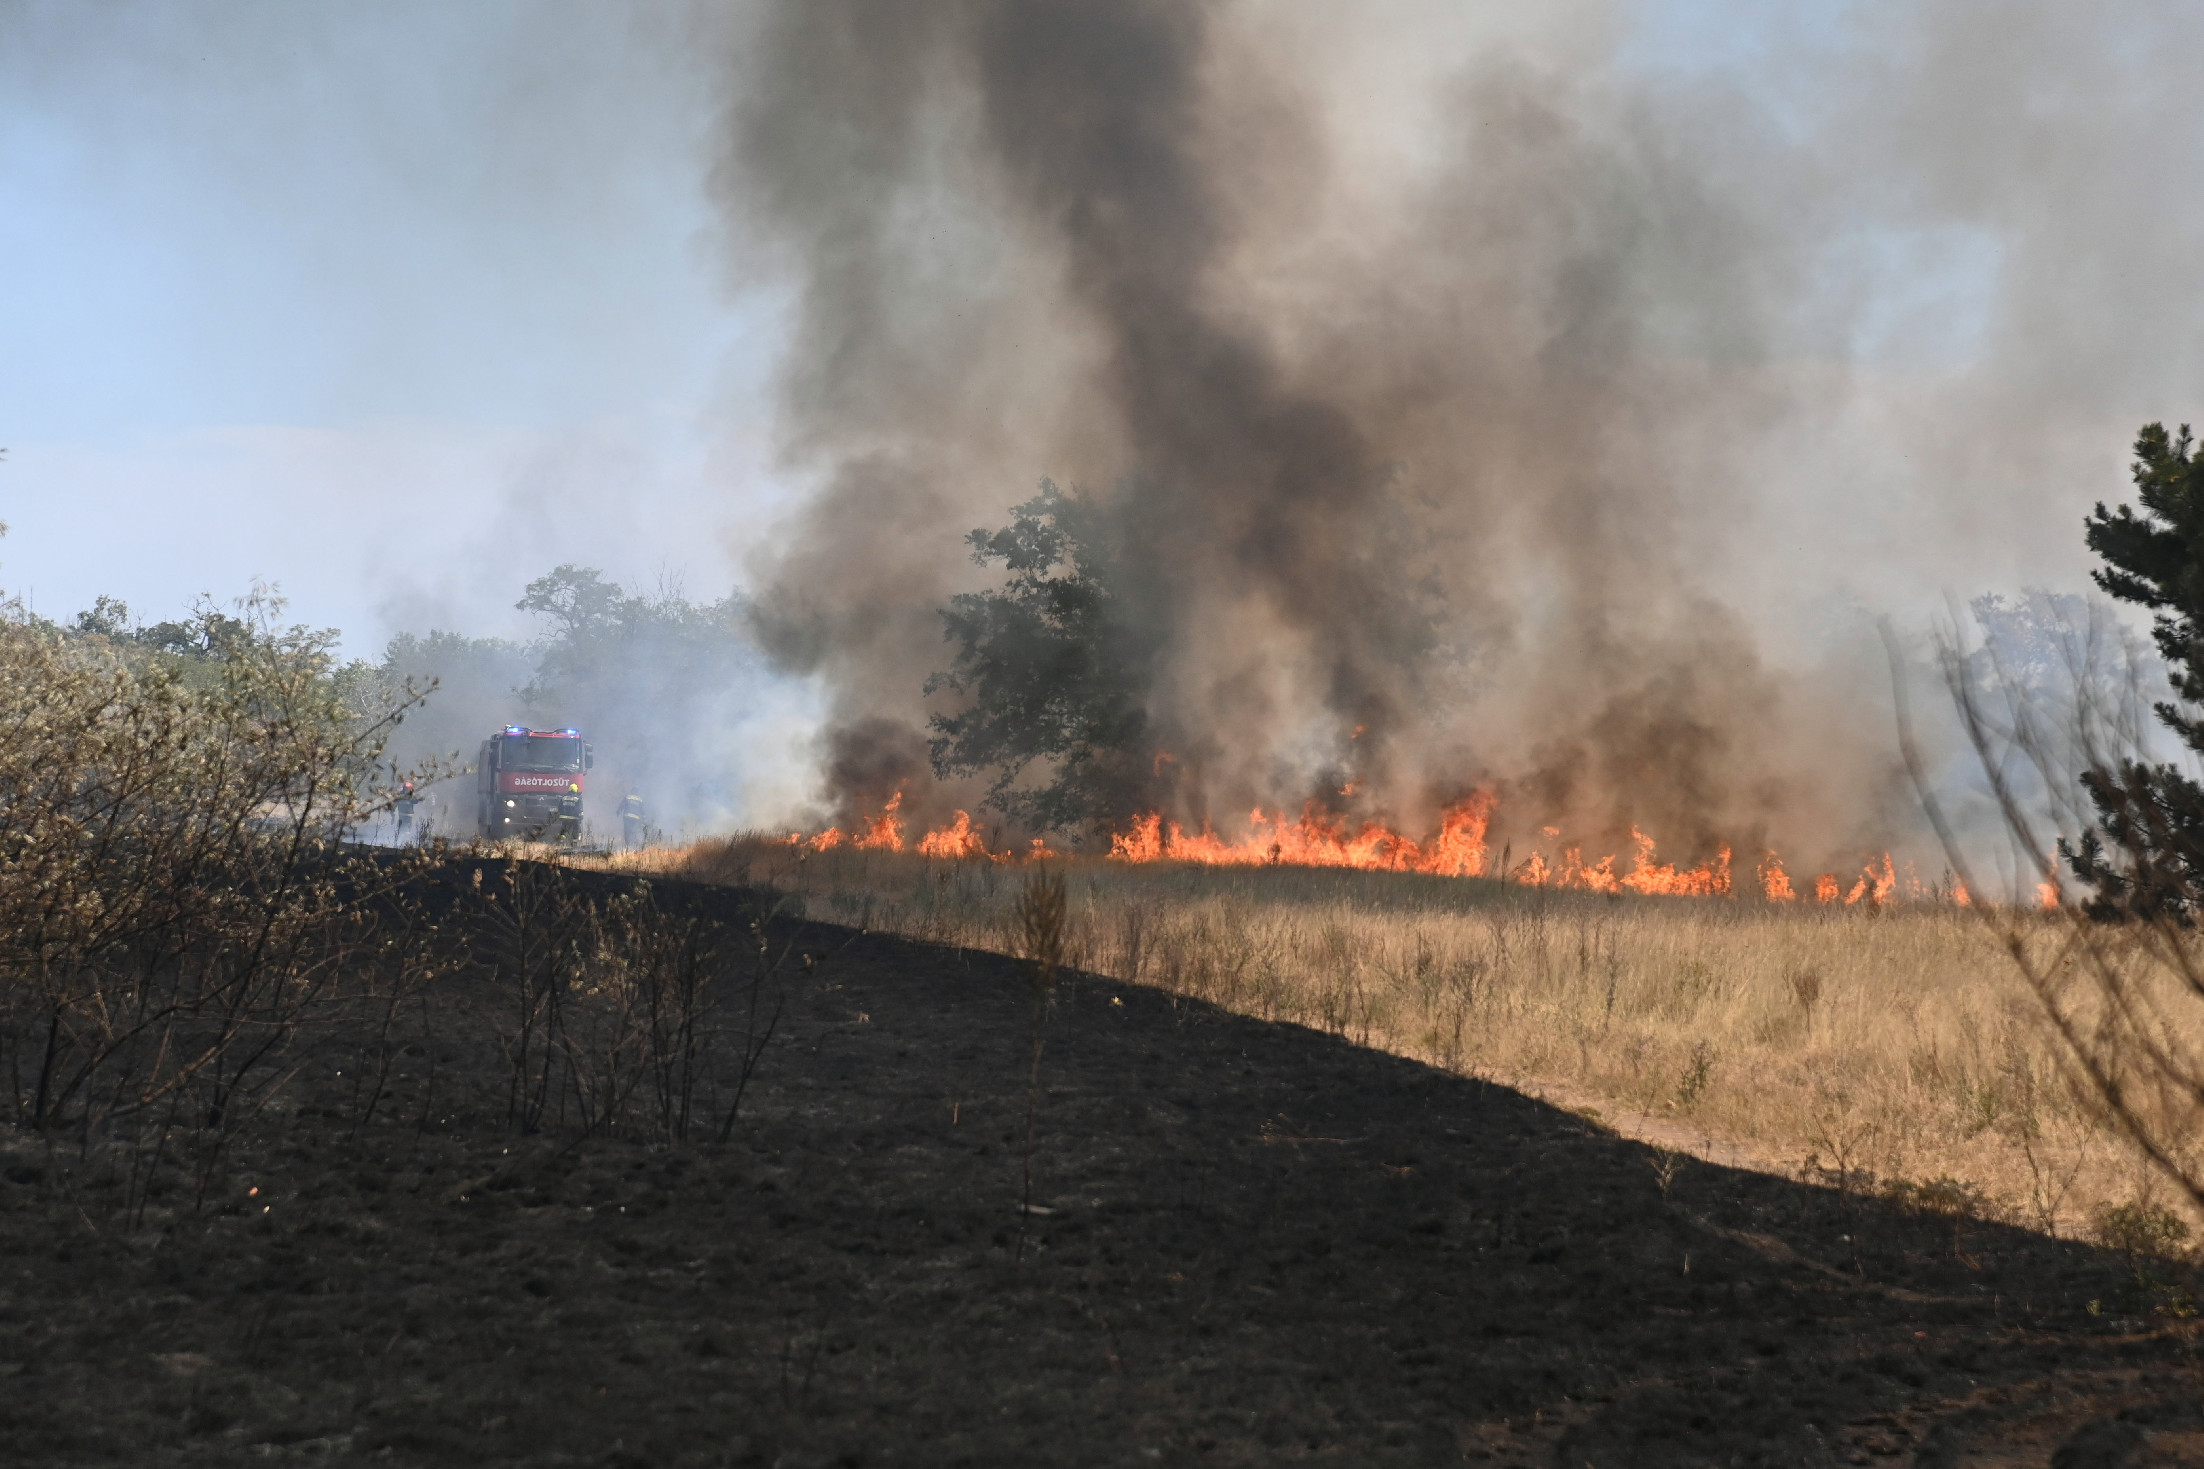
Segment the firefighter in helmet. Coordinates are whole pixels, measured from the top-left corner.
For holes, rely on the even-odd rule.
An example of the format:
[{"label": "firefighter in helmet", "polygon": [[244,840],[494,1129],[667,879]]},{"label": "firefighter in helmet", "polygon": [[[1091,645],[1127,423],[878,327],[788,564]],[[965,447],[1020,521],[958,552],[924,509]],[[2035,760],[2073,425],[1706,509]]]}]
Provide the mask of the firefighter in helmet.
[{"label": "firefighter in helmet", "polygon": [[577,842],[580,836],[582,812],[582,797],[580,783],[570,782],[558,805],[557,832],[559,841],[570,844]]},{"label": "firefighter in helmet", "polygon": [[644,804],[638,792],[630,791],[618,805],[622,828],[623,845],[632,849],[645,846],[645,815]]}]

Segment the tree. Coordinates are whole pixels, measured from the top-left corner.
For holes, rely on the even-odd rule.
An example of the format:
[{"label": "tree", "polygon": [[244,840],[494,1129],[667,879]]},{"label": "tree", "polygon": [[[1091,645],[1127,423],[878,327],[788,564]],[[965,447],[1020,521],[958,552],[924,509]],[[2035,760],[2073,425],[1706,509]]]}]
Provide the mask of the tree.
[{"label": "tree", "polygon": [[129,636],[136,625],[127,603],[120,599],[103,594],[97,597],[93,608],[77,613],[72,625],[75,631],[117,639]]},{"label": "tree", "polygon": [[[933,767],[940,777],[992,775],[987,804],[1038,831],[1122,822],[1146,807],[1155,761],[1147,698],[1157,640],[1134,627],[1119,584],[1120,570],[1101,508],[1088,496],[1042,480],[1036,497],[1013,508],[1011,524],[996,530],[974,529],[966,538],[976,565],[1001,564],[1009,579],[997,590],[957,595],[942,613],[946,640],[956,648],[949,669],[929,677],[924,692],[963,695],[963,708],[931,717]],[[1046,773],[1040,785],[1019,784],[1036,765]]]},{"label": "tree", "polygon": [[[2084,628],[2057,631],[2058,659],[2073,673],[2065,712],[2039,696],[2043,660],[2024,656],[2008,664],[1997,650],[1998,618],[1984,618],[1993,666],[1985,672],[1949,638],[1941,648],[1947,685],[2017,854],[2032,862],[2056,897],[2045,820],[2082,836],[2057,843],[2068,867],[2096,891],[2082,909],[1979,903],[1974,907],[2037,998],[2077,1077],[2145,1158],[2182,1189],[2193,1207],[2204,1203],[2204,962],[2194,924],[2204,896],[2204,789],[2177,767],[2151,758],[2148,721],[2134,705],[2147,674],[2122,637],[2093,614]],[[2153,635],[2177,697],[2153,705],[2157,721],[2195,753],[2204,754],[2204,463],[2185,425],[2177,436],[2152,423],[2137,436],[2133,474],[2142,508],[2097,506],[2086,522],[2087,544],[2105,563],[2094,579],[2111,597],[2153,609]],[[1972,893],[1985,894],[1941,809],[1903,712],[1901,682],[1901,749],[1952,866]]]},{"label": "tree", "polygon": [[559,628],[558,637],[568,643],[613,632],[632,614],[633,606],[642,599],[630,598],[620,586],[605,581],[601,570],[568,563],[529,583],[515,608],[547,617]]},{"label": "tree", "polygon": [[[2204,453],[2195,452],[2188,424],[2174,436],[2153,422],[2136,439],[2133,476],[2142,510],[2124,504],[2109,512],[2101,501],[2086,522],[2086,544],[2106,563],[2092,577],[2109,596],[2153,610],[2153,638],[2166,662],[2178,700],[2154,704],[2157,719],[2191,751],[2204,755],[2204,719],[2191,711],[2204,706]],[[2096,762],[2079,777],[2096,811],[2098,830],[2089,831],[2066,853],[2073,872],[2096,890],[2093,915],[2192,914],[2204,889],[2204,788],[2175,766],[2121,756]]]}]

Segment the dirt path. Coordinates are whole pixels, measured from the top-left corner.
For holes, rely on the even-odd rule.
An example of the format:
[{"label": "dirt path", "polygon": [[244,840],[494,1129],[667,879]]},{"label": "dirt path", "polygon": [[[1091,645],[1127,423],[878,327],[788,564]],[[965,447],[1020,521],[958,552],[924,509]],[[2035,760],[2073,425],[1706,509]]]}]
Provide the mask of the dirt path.
[{"label": "dirt path", "polygon": [[1521,1094],[1144,990],[1067,980],[1049,1019],[1033,1216],[1019,1214],[1027,1009],[1022,975],[1005,959],[871,936],[792,984],[789,1017],[730,1146],[656,1151],[611,1140],[513,1139],[481,1121],[492,1078],[443,1075],[444,1102],[358,1136],[305,1119],[242,1151],[219,1199],[133,1234],[110,1223],[115,1180],[15,1139],[0,1173],[0,1463],[695,1465],[1476,1463],[1599,1466],[1889,1463],[2135,1465],[2204,1462],[2195,1365],[2173,1334],[2147,1328],[2149,1298],[2117,1260],[2001,1227],[1931,1218],[1697,1160],[1664,1176],[1652,1151]]}]

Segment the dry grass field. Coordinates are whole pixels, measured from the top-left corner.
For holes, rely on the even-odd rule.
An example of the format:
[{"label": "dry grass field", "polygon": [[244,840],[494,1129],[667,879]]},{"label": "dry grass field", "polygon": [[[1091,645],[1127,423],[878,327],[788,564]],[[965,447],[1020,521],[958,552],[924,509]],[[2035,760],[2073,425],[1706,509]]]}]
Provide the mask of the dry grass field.
[{"label": "dry grass field", "polygon": [[[1977,912],[1940,906],[1873,908],[1592,894],[1403,873],[1293,868],[1217,868],[1070,859],[1070,964],[1267,1020],[1290,1022],[1533,1093],[1666,1148],[2113,1244],[2184,1249],[2175,1191],[2159,1186],[2113,1123],[2075,1087],[2036,1000]],[[1021,867],[846,848],[800,855],[781,839],[741,837],[613,860],[710,881],[774,886],[820,919],[964,947],[1013,953]],[[2035,942],[2055,945],[2061,920],[2046,917]]]}]

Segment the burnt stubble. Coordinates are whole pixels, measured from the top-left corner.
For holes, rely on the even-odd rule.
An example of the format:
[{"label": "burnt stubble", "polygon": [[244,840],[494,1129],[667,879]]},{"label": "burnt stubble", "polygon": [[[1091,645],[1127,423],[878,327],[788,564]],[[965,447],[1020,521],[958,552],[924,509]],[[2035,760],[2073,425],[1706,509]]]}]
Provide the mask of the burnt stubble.
[{"label": "burnt stubble", "polygon": [[[780,919],[775,934],[820,961],[788,967],[786,1012],[725,1146],[508,1130],[496,1053],[422,1032],[392,1099],[359,1126],[332,1050],[300,1069],[287,1109],[239,1140],[205,1202],[172,1192],[139,1223],[119,1206],[128,1181],[95,1150],[14,1133],[0,1175],[0,1441],[10,1462],[709,1465],[1459,1463],[1598,1465],[1966,1462],[1992,1451],[2073,1464],[2176,1464],[2201,1444],[2193,1349],[2117,1259],[1999,1225],[1909,1215],[1881,1201],[1692,1162],[1662,1170],[1652,1151],[1519,1094],[1322,1036],[1067,972],[1054,990],[1022,1260],[1019,1251],[1032,987],[1011,959]],[[682,902],[741,901],[696,888]]]}]

